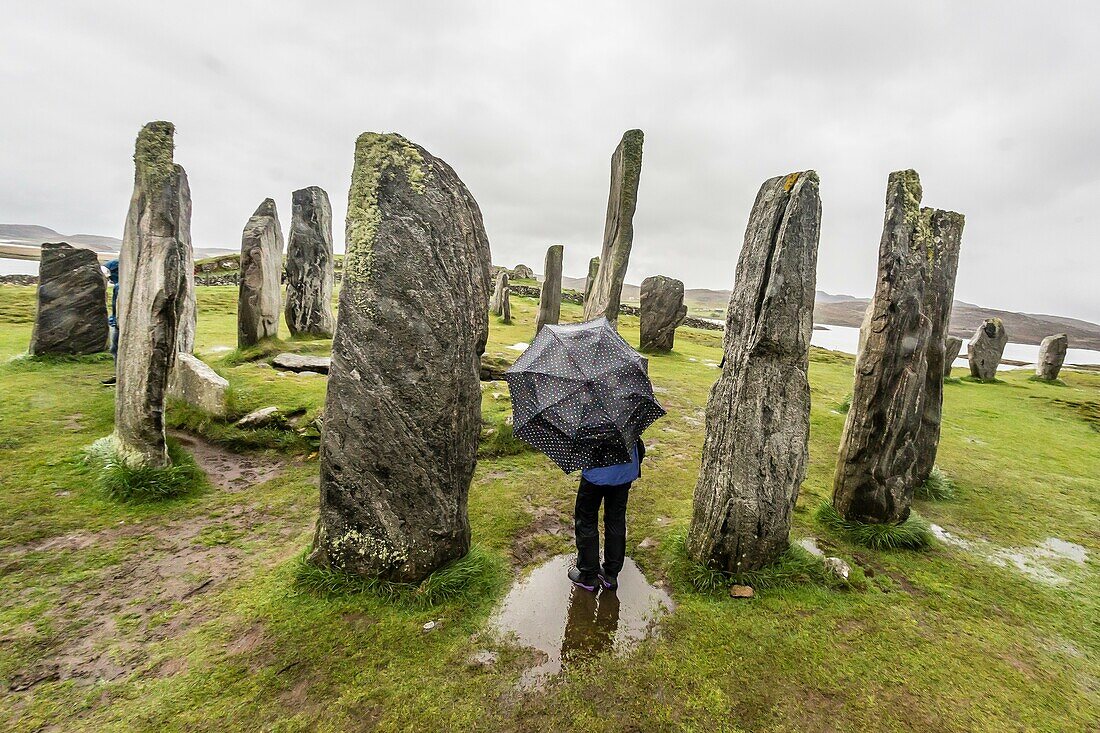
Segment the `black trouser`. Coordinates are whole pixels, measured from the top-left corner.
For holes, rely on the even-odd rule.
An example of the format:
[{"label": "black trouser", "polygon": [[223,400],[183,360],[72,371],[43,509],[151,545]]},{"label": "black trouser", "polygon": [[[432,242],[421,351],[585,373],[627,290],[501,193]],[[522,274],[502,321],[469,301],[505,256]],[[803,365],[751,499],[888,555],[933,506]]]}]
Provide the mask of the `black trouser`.
[{"label": "black trouser", "polygon": [[611,575],[617,575],[623,567],[626,545],[626,507],[631,483],[606,486],[593,484],[582,478],[578,491],[575,508],[575,534],[578,553],[577,568],[584,574],[596,574],[600,569],[600,555],[598,518],[601,501],[604,505],[604,529],[605,535],[604,570]]}]

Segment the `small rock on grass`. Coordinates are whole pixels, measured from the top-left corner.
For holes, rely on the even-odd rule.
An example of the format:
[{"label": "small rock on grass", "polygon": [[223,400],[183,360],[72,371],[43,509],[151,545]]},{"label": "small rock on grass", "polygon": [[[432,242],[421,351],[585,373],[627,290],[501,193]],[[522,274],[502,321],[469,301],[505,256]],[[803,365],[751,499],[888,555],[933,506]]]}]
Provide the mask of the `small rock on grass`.
[{"label": "small rock on grass", "polygon": [[729,593],[730,597],[735,598],[743,598],[745,599],[754,597],[754,590],[752,587],[743,585],[731,585]]},{"label": "small rock on grass", "polygon": [[826,570],[838,577],[844,580],[848,580],[850,571],[850,567],[845,561],[838,557],[830,557],[824,559],[823,563]]},{"label": "small rock on grass", "polygon": [[279,408],[275,406],[268,406],[270,407],[261,408],[246,415],[236,422],[235,425],[240,428],[257,428],[266,426],[276,421],[279,416]]},{"label": "small rock on grass", "polygon": [[638,547],[642,549],[649,549],[657,546],[657,542],[651,537],[646,537],[639,543]]}]

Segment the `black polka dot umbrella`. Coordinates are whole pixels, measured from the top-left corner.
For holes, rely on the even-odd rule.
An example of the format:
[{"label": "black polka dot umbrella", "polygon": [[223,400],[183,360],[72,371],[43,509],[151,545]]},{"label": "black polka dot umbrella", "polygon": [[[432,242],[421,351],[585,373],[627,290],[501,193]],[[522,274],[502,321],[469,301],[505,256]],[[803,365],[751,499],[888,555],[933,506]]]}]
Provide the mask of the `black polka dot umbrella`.
[{"label": "black polka dot umbrella", "polygon": [[511,393],[514,434],[545,454],[567,473],[580,469],[624,463],[630,461],[630,449],[645,429],[666,412],[655,399],[647,371],[648,361],[627,344],[603,317],[586,323],[544,326],[531,344],[504,375]]}]

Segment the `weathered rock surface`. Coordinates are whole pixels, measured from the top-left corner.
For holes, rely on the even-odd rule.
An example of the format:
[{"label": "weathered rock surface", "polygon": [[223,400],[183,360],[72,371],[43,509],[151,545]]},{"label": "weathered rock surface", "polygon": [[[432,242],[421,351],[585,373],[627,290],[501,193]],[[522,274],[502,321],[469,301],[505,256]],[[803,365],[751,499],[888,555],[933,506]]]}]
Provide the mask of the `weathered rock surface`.
[{"label": "weathered rock surface", "polygon": [[734,572],[756,569],[775,561],[788,546],[791,517],[808,460],[810,395],[808,371],[821,210],[818,177],[813,170],[770,179],[759,189],[746,232],[727,313],[722,371],[708,398],[701,470],[695,490],[688,544],[691,557],[709,567]]},{"label": "weathered rock surface", "polygon": [[659,275],[644,279],[640,289],[640,351],[648,353],[660,353],[672,351],[674,344],[675,330],[682,324],[687,314],[687,307],[684,303],[684,286],[682,281]]},{"label": "weathered rock surface", "polygon": [[954,362],[958,357],[962,347],[963,342],[960,338],[953,336],[947,336],[945,339],[944,356],[943,375],[945,378],[951,376],[952,367]]},{"label": "weathered rock surface", "polygon": [[466,500],[475,465],[481,422],[479,368],[488,333],[490,249],[478,205],[449,165],[399,135],[366,133],[358,138],[349,197],[344,274],[325,409],[325,427],[322,438],[320,515],[310,561],[331,568],[395,581],[418,582],[443,564],[465,555],[471,542]]},{"label": "weathered rock surface", "polygon": [[282,417],[278,406],[267,406],[269,407],[260,408],[249,413],[235,422],[235,426],[247,429],[254,429],[264,427],[279,422]]},{"label": "weathered rock surface", "polygon": [[535,274],[531,268],[523,264],[519,264],[511,271],[511,277],[514,279],[535,279]]},{"label": "weathered rock surface", "polygon": [[621,292],[628,265],[633,237],[633,217],[636,207],[642,159],[643,131],[635,129],[625,132],[613,155],[610,188],[603,243],[598,272],[585,299],[584,320],[589,321],[604,315],[613,326],[617,325]]},{"label": "weathered rock surface", "polygon": [[286,270],[286,294],[285,317],[291,335],[304,335],[327,338],[332,336],[335,324],[332,307],[334,272],[331,207],[327,193],[319,187],[313,186],[293,192],[292,198],[292,223],[287,243]]},{"label": "weathered rock surface", "polygon": [[281,284],[283,269],[283,237],[274,200],[270,198],[263,201],[246,224],[242,235],[238,308],[238,347],[243,348],[254,345],[264,338],[277,338],[282,307]]},{"label": "weathered rock surface", "polygon": [[584,300],[587,301],[592,290],[593,283],[598,273],[600,264],[600,258],[599,256],[591,258],[586,276],[585,287],[583,295]]},{"label": "weathered rock surface", "polygon": [[955,285],[964,220],[963,215],[949,211],[924,209],[921,214],[930,222],[930,244],[927,248],[927,272],[922,309],[930,324],[926,350],[927,364],[924,389],[921,396],[922,406],[921,423],[915,442],[914,487],[921,484],[929,477],[935,464],[941,430],[944,373],[947,362],[946,341]]},{"label": "weathered rock surface", "polygon": [[181,400],[214,416],[224,416],[226,412],[226,391],[228,387],[228,381],[219,375],[207,364],[191,354],[180,352],[177,356],[175,366],[170,377],[168,388],[168,396]]},{"label": "weathered rock surface", "polygon": [[868,523],[896,523],[908,519],[914,486],[915,442],[921,423],[923,392],[927,368],[927,345],[931,324],[922,311],[927,270],[930,212],[923,216],[920,207],[922,190],[917,172],[910,170],[891,173],[887,189],[884,228],[880,244],[877,286],[865,324],[864,343],[856,362],[853,394],[842,437],[834,482],[833,505],[846,519]]},{"label": "weathered rock surface", "polygon": [[548,248],[545,259],[543,281],[541,285],[535,333],[539,332],[545,324],[559,324],[562,295],[561,289],[563,250],[563,245],[554,245]]},{"label": "weathered rock surface", "polygon": [[496,282],[490,306],[490,310],[492,314],[501,318],[504,323],[511,323],[510,308],[510,299],[509,276],[507,270],[501,269],[497,274]]},{"label": "weathered rock surface", "polygon": [[271,366],[281,370],[296,372],[314,372],[322,374],[328,374],[330,370],[331,358],[327,357],[289,353],[280,353],[272,359]]},{"label": "weathered rock surface", "polygon": [[1046,380],[1053,380],[1057,379],[1065,359],[1068,347],[1068,335],[1063,333],[1045,337],[1041,343],[1035,373],[1038,378]]},{"label": "weathered rock surface", "polygon": [[65,243],[42,243],[36,314],[29,350],[30,355],[66,354],[70,355],[91,354],[106,350],[109,333],[106,304],[106,282],[95,254],[92,250],[75,248]]},{"label": "weathered rock surface", "polygon": [[137,138],[135,153],[135,185],[125,226],[120,256],[119,337],[114,439],[121,458],[131,463],[162,467],[168,465],[163,418],[168,381],[180,351],[190,352],[180,331],[187,326],[189,299],[193,297],[189,276],[193,277],[193,257],[190,239],[190,193],[184,169],[173,162],[174,126],[167,122],[152,122],[144,126]]},{"label": "weathered rock surface", "polygon": [[1000,318],[991,318],[985,320],[972,337],[968,343],[968,358],[971,375],[976,378],[985,381],[994,380],[1008,339],[1003,323]]}]

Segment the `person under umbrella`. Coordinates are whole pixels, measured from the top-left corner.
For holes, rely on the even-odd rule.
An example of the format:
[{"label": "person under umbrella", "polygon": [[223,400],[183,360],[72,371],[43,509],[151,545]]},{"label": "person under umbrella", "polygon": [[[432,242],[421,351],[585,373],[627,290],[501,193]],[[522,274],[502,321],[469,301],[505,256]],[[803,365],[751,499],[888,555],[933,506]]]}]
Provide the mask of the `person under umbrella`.
[{"label": "person under umbrella", "polygon": [[[578,552],[577,565],[569,571],[570,580],[579,587],[593,592],[598,584],[614,590],[625,558],[626,506],[630,485],[639,475],[645,447],[640,440],[643,430],[666,413],[655,398],[647,371],[648,361],[629,346],[603,317],[587,323],[543,326],[530,346],[504,375],[509,385],[513,407],[514,435],[550,457],[565,473],[582,470],[575,509],[575,529]],[[598,513],[601,502],[604,506],[605,538],[604,564],[599,563]]]}]

